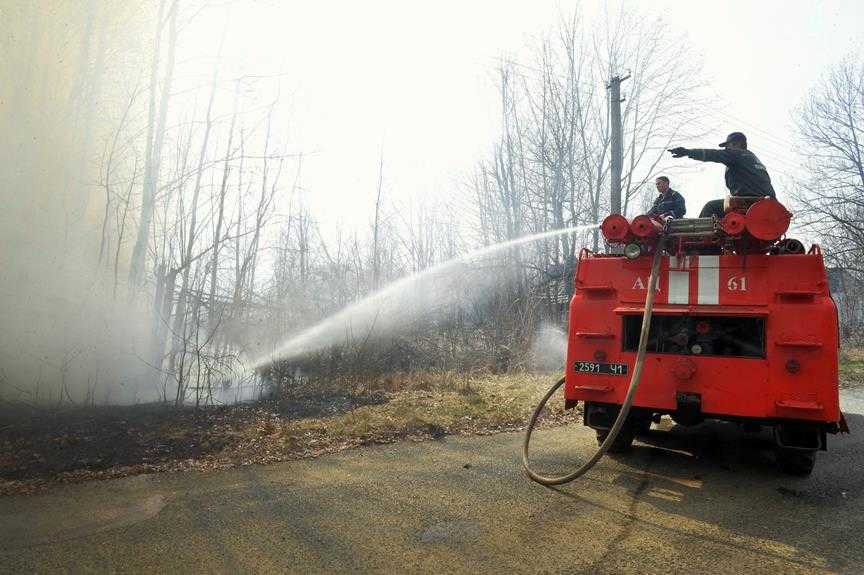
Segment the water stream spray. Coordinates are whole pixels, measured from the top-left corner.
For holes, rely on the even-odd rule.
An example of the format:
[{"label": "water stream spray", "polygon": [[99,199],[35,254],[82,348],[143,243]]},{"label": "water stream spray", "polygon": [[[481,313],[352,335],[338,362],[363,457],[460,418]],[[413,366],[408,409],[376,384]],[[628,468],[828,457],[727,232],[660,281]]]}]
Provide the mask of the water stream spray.
[{"label": "water stream spray", "polygon": [[[468,272],[481,260],[521,245],[567,234],[585,232],[596,228],[597,224],[589,224],[530,235],[499,243],[476,250],[399,279],[379,290],[337,312],[279,344],[270,352],[256,357],[250,362],[252,368],[258,368],[276,361],[296,358],[325,349],[336,344],[356,339],[365,340],[373,334],[379,335],[393,333],[440,305],[453,302],[460,294],[460,288],[464,288]],[[472,285],[473,290],[501,283],[501,277],[491,273],[484,275],[480,282],[484,285]]]}]

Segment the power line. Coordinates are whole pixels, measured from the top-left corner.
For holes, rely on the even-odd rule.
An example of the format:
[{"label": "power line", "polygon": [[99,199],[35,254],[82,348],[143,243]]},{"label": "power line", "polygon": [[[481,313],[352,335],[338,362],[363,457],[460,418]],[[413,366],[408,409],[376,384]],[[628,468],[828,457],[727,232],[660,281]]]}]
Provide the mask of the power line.
[{"label": "power line", "polygon": [[[761,144],[758,155],[769,159],[771,164],[775,164],[770,171],[790,179],[799,179],[788,172],[798,170],[803,167],[793,161],[795,160],[785,158],[781,152],[788,151],[794,147],[791,143],[753,124],[720,109],[714,109],[713,112],[723,117],[727,120],[744,126],[750,131],[756,132],[763,136],[765,140]],[[498,62],[527,70],[536,74],[547,75],[572,82],[586,90],[596,90],[596,85],[574,80],[570,77],[561,75],[507,58],[489,56],[488,58]],[[716,126],[709,126],[698,120],[694,120],[695,124],[704,131],[709,132],[716,129]],[[778,169],[775,165],[779,163],[784,169]],[[777,150],[771,150],[771,146],[776,146]]]},{"label": "power line", "polygon": [[[794,147],[791,143],[786,142],[779,138],[767,135],[761,143],[762,146],[776,146],[778,150],[787,151]],[[727,117],[725,121],[730,121],[741,125],[749,130],[760,132],[767,134],[767,133],[753,125],[733,117],[733,116],[723,113],[723,115]],[[716,126],[712,127],[708,127],[703,123],[697,120],[701,127],[716,130]]]},{"label": "power line", "polygon": [[772,141],[777,145],[787,148],[793,148],[794,144],[779,137],[753,124],[722,110],[717,109],[715,112],[731,121],[736,122],[745,126],[750,129],[759,133],[764,137]]},{"label": "power line", "polygon": [[565,80],[581,87],[586,90],[596,90],[599,86],[600,83],[587,82],[574,80],[572,77],[555,73],[550,70],[545,70],[532,66],[507,58],[501,58],[493,56],[488,56],[489,59],[497,61],[500,64],[505,64],[514,66],[528,70],[537,74],[552,76],[560,80]]}]

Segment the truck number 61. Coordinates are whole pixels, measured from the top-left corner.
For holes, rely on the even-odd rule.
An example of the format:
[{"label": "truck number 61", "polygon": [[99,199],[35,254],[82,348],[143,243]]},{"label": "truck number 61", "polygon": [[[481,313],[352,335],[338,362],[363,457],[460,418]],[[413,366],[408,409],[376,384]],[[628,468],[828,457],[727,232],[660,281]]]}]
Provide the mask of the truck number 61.
[{"label": "truck number 61", "polygon": [[747,291],[747,280],[746,276],[733,276],[728,279],[727,284],[727,291]]}]

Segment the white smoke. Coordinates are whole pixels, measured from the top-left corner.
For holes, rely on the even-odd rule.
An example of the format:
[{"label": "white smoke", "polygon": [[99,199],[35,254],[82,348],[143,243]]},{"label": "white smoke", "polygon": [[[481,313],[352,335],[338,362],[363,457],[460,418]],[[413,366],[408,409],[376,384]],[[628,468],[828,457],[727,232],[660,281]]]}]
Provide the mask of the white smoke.
[{"label": "white smoke", "polygon": [[136,385],[145,373],[154,374],[139,358],[148,335],[143,311],[126,303],[125,289],[115,294],[112,262],[116,254],[100,253],[107,191],[99,185],[105,177],[96,169],[109,131],[109,103],[128,87],[121,83],[99,90],[98,78],[108,63],[94,54],[96,46],[117,51],[121,42],[106,30],[89,26],[98,20],[97,3],[90,3],[85,11],[75,3],[60,3],[51,7],[25,2],[2,9],[5,35],[0,40],[4,63],[0,68],[0,206],[0,395],[0,400],[55,404],[61,402],[134,402],[154,396],[155,384]]},{"label": "white smoke", "polygon": [[546,323],[539,327],[535,335],[532,347],[532,368],[541,371],[563,371],[566,359],[567,347],[567,333],[561,328],[552,324]]}]

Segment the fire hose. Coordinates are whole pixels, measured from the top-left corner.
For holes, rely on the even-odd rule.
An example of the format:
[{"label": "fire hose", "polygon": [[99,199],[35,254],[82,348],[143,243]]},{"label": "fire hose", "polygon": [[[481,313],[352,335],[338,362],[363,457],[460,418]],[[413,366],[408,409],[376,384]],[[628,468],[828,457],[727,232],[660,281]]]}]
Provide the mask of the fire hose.
[{"label": "fire hose", "polygon": [[547,402],[565,382],[564,376],[558,380],[547,392],[535,409],[528,425],[522,447],[522,465],[530,479],[543,485],[558,485],[570,482],[583,475],[597,463],[612,445],[626,421],[636,392],[640,382],[645,357],[659,271],[662,250],[662,241],[656,246],[650,274],[640,335],[635,364],[628,390],[615,421],[607,435],[593,456],[576,470],[566,475],[551,477],[541,475],[531,469],[529,461],[529,446],[533,430]]}]

